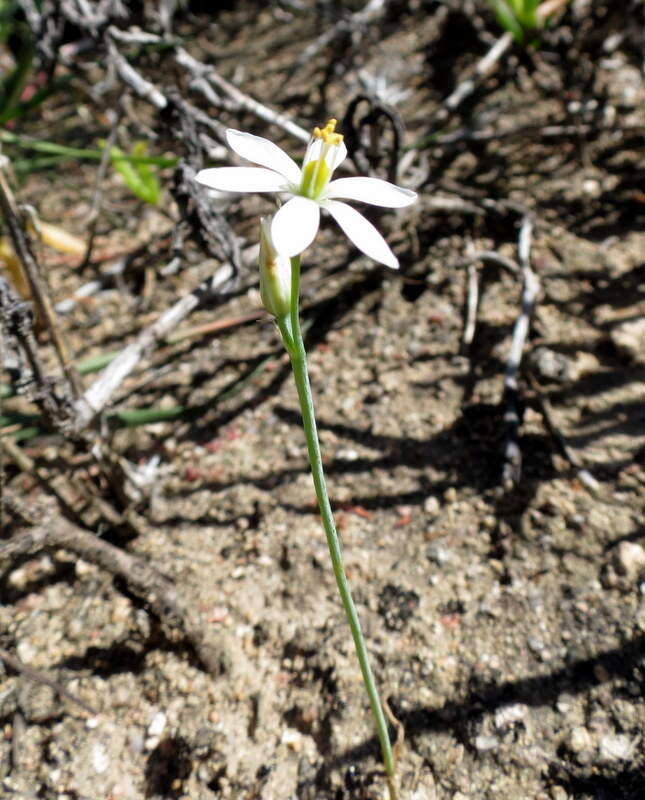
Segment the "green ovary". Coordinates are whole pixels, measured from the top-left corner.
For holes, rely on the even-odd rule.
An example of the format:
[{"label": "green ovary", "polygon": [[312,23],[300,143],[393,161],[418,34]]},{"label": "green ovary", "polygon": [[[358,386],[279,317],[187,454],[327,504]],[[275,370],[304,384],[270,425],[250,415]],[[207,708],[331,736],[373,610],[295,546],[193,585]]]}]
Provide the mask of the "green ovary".
[{"label": "green ovary", "polygon": [[324,159],[317,159],[306,164],[303,170],[301,185],[300,190],[302,195],[312,199],[317,199],[321,194],[328,182],[331,175],[331,170]]}]

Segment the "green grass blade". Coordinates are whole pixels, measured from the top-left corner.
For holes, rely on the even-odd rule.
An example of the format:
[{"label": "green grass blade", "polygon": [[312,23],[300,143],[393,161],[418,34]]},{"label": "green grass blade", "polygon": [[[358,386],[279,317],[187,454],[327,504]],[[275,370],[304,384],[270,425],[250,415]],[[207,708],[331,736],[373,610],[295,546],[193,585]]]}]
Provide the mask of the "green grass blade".
[{"label": "green grass blade", "polygon": [[4,122],[12,116],[15,112],[32,66],[34,54],[34,49],[32,45],[23,34],[23,44],[17,64],[10,74],[0,84],[0,122]]},{"label": "green grass blade", "polygon": [[[0,130],[0,142],[36,152],[53,155],[63,156],[70,159],[91,160],[100,161],[104,152],[100,149],[82,148],[76,148],[51,142],[18,135],[6,130]],[[154,165],[162,168],[167,167],[175,167],[180,160],[176,157],[156,157],[150,156],[140,157],[123,154],[115,158],[115,161],[122,161],[133,163]]]}]

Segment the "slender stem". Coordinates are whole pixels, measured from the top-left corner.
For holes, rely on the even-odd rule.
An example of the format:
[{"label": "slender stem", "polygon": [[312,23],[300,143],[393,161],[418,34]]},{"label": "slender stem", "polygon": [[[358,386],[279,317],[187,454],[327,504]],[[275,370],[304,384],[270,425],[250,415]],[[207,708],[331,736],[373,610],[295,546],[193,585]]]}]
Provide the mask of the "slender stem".
[{"label": "slender stem", "polygon": [[352,635],[363,679],[368,695],[381,748],[383,761],[388,780],[390,799],[396,800],[397,796],[395,785],[395,763],[389,738],[386,720],[370,665],[366,646],[358,616],[344,568],[341,544],[336,529],[326,486],[307,366],[306,354],[299,319],[298,302],[300,271],[300,261],[298,257],[292,259],[292,298],[290,314],[277,320],[286,347],[289,353],[302,414],[303,425],[314,485],[337,585]]}]

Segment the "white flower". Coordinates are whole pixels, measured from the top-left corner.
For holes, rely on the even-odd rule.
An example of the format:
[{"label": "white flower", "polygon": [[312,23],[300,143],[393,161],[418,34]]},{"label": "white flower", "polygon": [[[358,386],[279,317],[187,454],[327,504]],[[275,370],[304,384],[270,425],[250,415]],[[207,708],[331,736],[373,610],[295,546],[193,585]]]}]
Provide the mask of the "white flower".
[{"label": "white flower", "polygon": [[251,134],[230,129],[226,133],[228,144],[240,156],[260,167],[230,167],[206,169],[197,173],[196,180],[204,185],[221,191],[240,192],[268,192],[287,193],[292,196],[275,214],[271,227],[272,242],[278,251],[289,257],[299,254],[311,244],[319,228],[321,207],[330,214],[357,248],[370,257],[392,268],[398,268],[398,260],[376,228],[358,212],[338,198],[353,200],[390,208],[406,207],[416,200],[416,193],[379,179],[367,177],[342,178],[330,181],[333,172],[348,155],[342,135],[335,132],[336,120],[331,119],[323,129],[314,128],[301,169],[292,158],[270,141]]}]

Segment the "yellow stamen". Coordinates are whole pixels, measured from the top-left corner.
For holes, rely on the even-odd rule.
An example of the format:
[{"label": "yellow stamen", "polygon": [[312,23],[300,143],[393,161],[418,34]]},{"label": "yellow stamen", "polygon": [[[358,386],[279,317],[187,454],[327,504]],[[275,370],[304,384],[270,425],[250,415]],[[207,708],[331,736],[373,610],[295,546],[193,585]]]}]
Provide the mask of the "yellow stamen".
[{"label": "yellow stamen", "polygon": [[[314,127],[311,138],[321,140],[321,147],[316,146],[318,158],[307,161],[304,165],[300,187],[300,194],[311,199],[315,199],[320,197],[328,183],[335,166],[335,154],[332,152],[331,163],[327,163],[327,156],[330,150],[339,146],[343,140],[343,135],[334,131],[338,121],[332,117],[323,128]],[[306,155],[310,159],[314,152],[309,148]]]},{"label": "yellow stamen", "polygon": [[338,121],[332,117],[327,123],[324,128],[315,127],[313,131],[313,137],[316,138],[322,139],[325,144],[332,145],[339,145],[343,140],[343,135],[334,131]]}]

